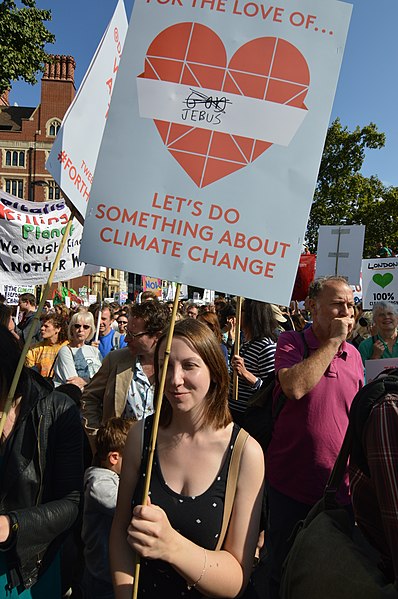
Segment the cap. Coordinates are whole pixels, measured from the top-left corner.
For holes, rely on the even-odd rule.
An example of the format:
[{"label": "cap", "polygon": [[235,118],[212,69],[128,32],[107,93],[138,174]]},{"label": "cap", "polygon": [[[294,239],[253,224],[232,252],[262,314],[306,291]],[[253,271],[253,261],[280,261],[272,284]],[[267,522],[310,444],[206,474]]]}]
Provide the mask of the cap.
[{"label": "cap", "polygon": [[271,307],[273,312],[274,318],[275,318],[277,322],[286,322],[287,319],[284,317],[279,307],[273,304],[271,304]]}]

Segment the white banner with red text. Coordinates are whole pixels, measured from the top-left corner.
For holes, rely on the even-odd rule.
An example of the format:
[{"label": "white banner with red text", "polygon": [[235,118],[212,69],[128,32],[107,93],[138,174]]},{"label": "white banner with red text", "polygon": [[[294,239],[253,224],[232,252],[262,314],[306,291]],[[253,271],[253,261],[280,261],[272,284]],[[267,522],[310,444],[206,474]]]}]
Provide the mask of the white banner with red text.
[{"label": "white banner with red text", "polygon": [[47,160],[46,167],[67,197],[84,219],[85,215],[99,149],[105,125],[119,63],[127,30],[127,19],[123,0],[119,0],[113,16],[104,34],[78,91],[64,118]]},{"label": "white banner with red text", "polygon": [[99,155],[85,223],[81,252],[82,260],[98,260],[113,268],[147,273],[151,276],[285,305],[290,301],[345,44],[352,6],[335,0],[291,0],[273,6],[256,1],[236,0],[159,2],[155,0],[135,0]]}]

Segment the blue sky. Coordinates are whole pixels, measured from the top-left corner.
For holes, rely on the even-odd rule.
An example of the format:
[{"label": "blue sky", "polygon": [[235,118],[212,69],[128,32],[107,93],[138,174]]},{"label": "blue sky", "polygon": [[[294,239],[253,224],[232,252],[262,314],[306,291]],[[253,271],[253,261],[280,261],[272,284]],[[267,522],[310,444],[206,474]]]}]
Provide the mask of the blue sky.
[{"label": "blue sky", "polygon": [[[371,150],[367,154],[363,170],[365,176],[376,175],[387,185],[398,186],[398,124],[397,111],[398,79],[396,71],[398,48],[396,41],[396,24],[398,20],[398,0],[352,0],[353,12],[343,63],[331,118],[339,117],[342,123],[350,129],[373,122],[387,135],[386,146],[381,150]],[[47,26],[56,36],[56,43],[48,48],[48,52],[73,55],[77,63],[75,77],[76,86],[78,87],[104,31],[118,0],[38,0],[37,5],[42,8],[49,8],[52,12],[52,20]],[[19,82],[14,84],[10,99],[11,103],[15,102],[22,106],[36,106],[40,97],[40,84],[34,87]],[[130,16],[133,0],[125,0],[127,15]],[[287,0],[282,0],[281,5]]]}]

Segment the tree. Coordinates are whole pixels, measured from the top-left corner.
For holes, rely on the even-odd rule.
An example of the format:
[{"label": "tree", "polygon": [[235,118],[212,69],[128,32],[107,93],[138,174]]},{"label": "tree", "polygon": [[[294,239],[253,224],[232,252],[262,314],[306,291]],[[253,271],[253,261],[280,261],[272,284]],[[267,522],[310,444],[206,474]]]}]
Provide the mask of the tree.
[{"label": "tree", "polygon": [[23,7],[18,7],[14,0],[2,0],[0,7],[0,95],[10,88],[12,81],[22,79],[31,84],[37,83],[36,75],[39,71],[44,72],[45,63],[51,59],[44,49],[46,43],[54,43],[56,37],[46,29],[44,22],[51,20],[51,11],[36,8],[36,0],[21,0]]},{"label": "tree", "polygon": [[381,149],[385,143],[385,134],[378,131],[377,126],[372,123],[362,128],[358,127],[352,132],[342,125],[337,118],[330,126],[327,134],[305,240],[312,252],[316,250],[319,225],[360,224],[366,225],[364,256],[374,256],[379,240],[398,247],[398,230],[396,225],[398,214],[398,188],[386,188],[377,176],[365,177],[360,173],[364,161],[366,149]]}]

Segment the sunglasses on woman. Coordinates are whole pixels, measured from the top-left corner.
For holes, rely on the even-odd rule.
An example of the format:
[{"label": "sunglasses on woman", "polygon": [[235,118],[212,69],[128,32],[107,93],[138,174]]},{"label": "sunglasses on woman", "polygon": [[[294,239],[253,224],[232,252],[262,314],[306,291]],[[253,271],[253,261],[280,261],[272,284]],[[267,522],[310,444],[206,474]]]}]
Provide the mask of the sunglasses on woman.
[{"label": "sunglasses on woman", "polygon": [[78,330],[82,328],[85,330],[87,330],[91,328],[90,325],[84,324],[75,323],[74,325],[73,325],[76,330]]}]

